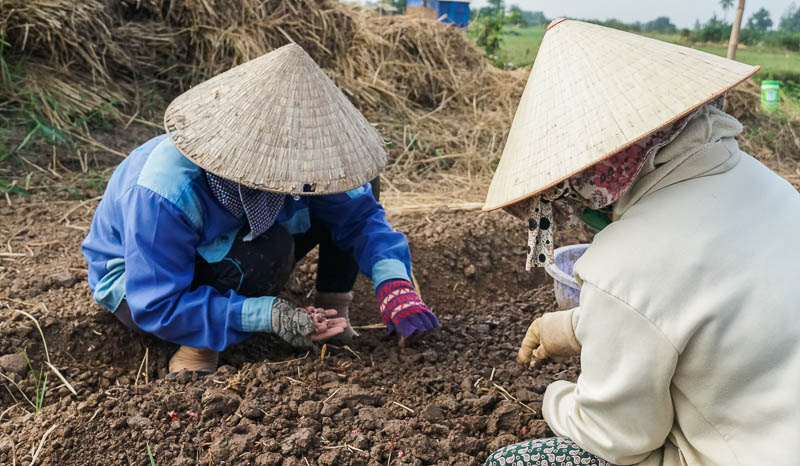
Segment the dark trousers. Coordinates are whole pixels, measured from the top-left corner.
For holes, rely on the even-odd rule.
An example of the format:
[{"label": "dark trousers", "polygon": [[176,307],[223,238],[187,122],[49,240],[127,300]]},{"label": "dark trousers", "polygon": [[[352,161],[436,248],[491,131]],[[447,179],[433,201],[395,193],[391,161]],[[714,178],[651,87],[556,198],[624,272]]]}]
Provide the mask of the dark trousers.
[{"label": "dark trousers", "polygon": [[281,225],[275,225],[266,232],[251,241],[243,241],[244,232],[235,239],[227,256],[220,262],[210,264],[199,256],[195,265],[195,274],[192,286],[194,288],[204,285],[211,285],[222,293],[232,289],[238,294],[248,297],[267,296],[275,295],[282,290],[295,264],[309,253],[315,246],[319,245],[319,256],[316,281],[316,290],[326,292],[346,292],[351,290],[359,270],[351,251],[341,250],[333,243],[329,232],[319,220],[312,217],[310,229],[304,233],[292,236]]},{"label": "dark trousers", "polygon": [[[292,236],[281,225],[275,225],[266,232],[251,241],[242,241],[246,232],[242,233],[235,239],[227,256],[221,262],[209,263],[199,256],[195,264],[195,272],[192,289],[205,285],[211,286],[223,293],[232,290],[245,297],[274,296],[282,290],[296,262],[306,256],[315,246],[319,245],[319,255],[316,280],[316,290],[323,292],[348,292],[352,289],[360,269],[351,251],[343,250],[333,243],[330,232],[320,220],[312,215],[309,230],[304,233]],[[128,327],[138,330],[132,319],[127,301],[123,300],[114,315]],[[379,199],[380,190],[379,177],[371,182],[374,196]]]}]

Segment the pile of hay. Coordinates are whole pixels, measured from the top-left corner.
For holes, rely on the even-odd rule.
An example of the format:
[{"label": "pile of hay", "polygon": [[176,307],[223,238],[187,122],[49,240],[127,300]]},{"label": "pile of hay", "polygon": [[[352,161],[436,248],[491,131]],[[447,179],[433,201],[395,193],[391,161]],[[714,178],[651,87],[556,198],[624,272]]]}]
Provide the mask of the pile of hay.
[{"label": "pile of hay", "polygon": [[[72,131],[84,129],[99,113],[128,123],[135,117],[159,124],[166,104],[176,95],[199,81],[293,41],[302,46],[385,136],[391,157],[387,173],[387,194],[403,192],[404,201],[431,205],[430,191],[447,192],[450,198],[479,201],[499,157],[527,76],[527,70],[501,71],[491,66],[480,49],[471,44],[461,30],[433,21],[403,16],[385,16],[329,0],[0,0],[0,31],[4,38],[0,96],[7,108],[20,108],[47,118],[53,126]],[[748,128],[741,138],[743,148],[781,169],[784,159],[800,160],[800,124],[773,119],[757,112],[757,90],[751,82],[730,93],[735,113]]]},{"label": "pile of hay", "polygon": [[120,121],[136,115],[158,123],[166,103],[177,94],[200,81],[294,40],[318,62],[354,103],[385,135],[390,151],[393,186],[436,178],[440,189],[442,181],[467,190],[473,179],[488,176],[496,163],[525,82],[526,72],[503,72],[490,66],[481,50],[470,44],[461,30],[436,22],[401,16],[381,17],[370,11],[328,0],[80,0],[0,0],[0,24],[6,40],[5,60],[18,67],[16,76],[3,74],[5,100],[33,107],[56,127],[73,129],[100,109],[118,109]]}]

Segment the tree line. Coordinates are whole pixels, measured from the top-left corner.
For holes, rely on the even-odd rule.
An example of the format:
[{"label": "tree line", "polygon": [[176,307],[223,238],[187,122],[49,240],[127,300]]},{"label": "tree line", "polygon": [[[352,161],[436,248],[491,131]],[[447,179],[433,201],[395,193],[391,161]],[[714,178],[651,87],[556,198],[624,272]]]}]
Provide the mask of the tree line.
[{"label": "tree line", "polygon": [[[750,15],[740,33],[740,42],[747,45],[762,43],[767,45],[800,52],[800,7],[794,2],[775,23],[767,8],[761,8]],[[666,16],[660,16],[650,21],[626,23],[617,19],[599,20],[585,20],[590,22],[631,32],[646,32],[671,34],[678,33],[685,39],[694,42],[725,42],[730,37],[732,26],[725,17],[720,17],[715,13],[705,24],[697,20],[693,29],[680,29]],[[488,5],[471,11],[471,19],[475,21],[514,25],[535,26],[548,24],[551,20],[540,11],[524,11],[519,5],[513,4],[507,9],[504,0],[488,0]],[[720,0],[720,5],[726,13],[733,7],[734,0]]]},{"label": "tree line", "polygon": [[[747,45],[763,44],[793,51],[800,51],[800,7],[793,2],[775,24],[769,11],[765,8],[761,8],[750,15],[740,31],[740,42]],[[725,42],[730,36],[732,27],[725,17],[721,18],[715,14],[705,24],[697,20],[693,30],[682,30],[681,35],[694,42]],[[733,6],[733,0],[721,0],[720,4],[725,12]]]}]

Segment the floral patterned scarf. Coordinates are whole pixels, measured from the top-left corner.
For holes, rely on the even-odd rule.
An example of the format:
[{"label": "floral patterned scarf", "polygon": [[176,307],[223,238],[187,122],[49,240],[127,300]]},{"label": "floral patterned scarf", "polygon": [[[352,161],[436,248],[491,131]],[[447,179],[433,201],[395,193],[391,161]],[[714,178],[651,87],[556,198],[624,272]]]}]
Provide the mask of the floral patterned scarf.
[{"label": "floral patterned scarf", "polygon": [[536,267],[543,267],[553,263],[553,234],[554,224],[558,224],[560,229],[568,231],[577,227],[581,213],[586,207],[597,210],[607,208],[619,199],[633,183],[647,160],[663,147],[673,141],[686,125],[689,117],[684,118],[668,125],[621,151],[593,165],[540,194],[508,206],[506,210],[516,217],[528,220],[528,253],[526,261],[526,270]]}]

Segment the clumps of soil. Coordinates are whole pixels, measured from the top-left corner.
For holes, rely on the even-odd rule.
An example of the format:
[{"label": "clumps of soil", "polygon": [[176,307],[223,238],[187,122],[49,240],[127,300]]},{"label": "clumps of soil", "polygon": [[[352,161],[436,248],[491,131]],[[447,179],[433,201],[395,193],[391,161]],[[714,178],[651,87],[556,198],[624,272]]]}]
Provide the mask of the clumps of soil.
[{"label": "clumps of soil", "polygon": [[[30,462],[32,445],[37,446],[48,429],[58,425],[46,438],[37,461],[43,464],[146,464],[148,445],[158,464],[199,464],[318,465],[441,464],[479,465],[491,451],[504,445],[550,434],[541,416],[541,396],[549,383],[557,379],[574,380],[580,371],[576,360],[529,369],[514,362],[517,347],[531,319],[555,307],[550,281],[524,272],[525,232],[518,221],[503,213],[445,212],[393,218],[395,227],[409,236],[422,295],[441,319],[443,329],[417,338],[403,348],[382,329],[361,331],[362,336],[345,348],[329,344],[323,360],[318,352],[296,351],[268,336],[257,336],[223,353],[221,369],[209,377],[197,379],[183,375],[173,380],[164,379],[167,360],[176,347],[128,330],[90,299],[79,245],[91,220],[92,203],[46,202],[42,195],[1,208],[0,235],[11,240],[12,251],[26,251],[26,255],[3,258],[0,268],[0,304],[0,367],[14,367],[16,355],[25,350],[37,371],[43,358],[40,337],[30,321],[13,315],[8,308],[25,309],[40,320],[53,362],[79,392],[75,397],[51,375],[43,410],[34,415],[14,386],[0,391],[0,457],[1,464]],[[358,280],[354,325],[379,324],[376,299],[366,278]],[[285,293],[303,303],[313,287],[314,258],[300,264]],[[34,389],[31,376],[21,369],[8,372],[28,396]],[[53,228],[70,208],[70,227]]]}]

